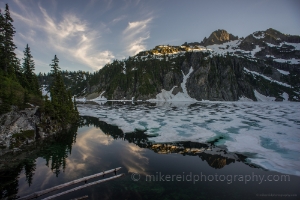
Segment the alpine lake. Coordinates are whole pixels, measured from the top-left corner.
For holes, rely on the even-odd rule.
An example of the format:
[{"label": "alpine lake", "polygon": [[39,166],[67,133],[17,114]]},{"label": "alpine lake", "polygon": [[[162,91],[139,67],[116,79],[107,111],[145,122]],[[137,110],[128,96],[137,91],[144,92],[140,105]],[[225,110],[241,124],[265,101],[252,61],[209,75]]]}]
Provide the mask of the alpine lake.
[{"label": "alpine lake", "polygon": [[[256,133],[257,129],[264,130],[260,125],[260,119],[249,118],[250,124],[244,115],[231,112],[230,108],[243,110],[255,108],[261,110],[258,105],[238,104],[214,104],[168,105],[148,104],[125,102],[108,102],[102,105],[94,104],[82,104],[78,106],[81,116],[78,124],[67,131],[50,136],[44,140],[39,139],[35,142],[24,147],[19,151],[0,157],[0,192],[2,199],[15,199],[71,181],[108,170],[121,167],[117,174],[125,173],[122,177],[94,185],[60,196],[54,199],[73,199],[85,196],[90,199],[207,199],[299,199],[300,175],[281,172],[279,167],[272,169],[250,161],[260,158],[263,154],[245,151],[245,153],[231,152],[229,144],[240,141],[232,136],[241,135],[246,128],[250,132]],[[282,150],[268,140],[266,136],[261,137],[260,145],[284,158],[279,165],[288,170],[289,167],[283,166],[289,160],[294,161],[297,156],[299,161],[299,151]],[[230,113],[243,119],[243,127],[236,122],[236,127],[226,128],[227,132],[221,132],[208,125],[219,120],[199,115],[208,112],[208,116],[214,116],[219,111],[224,120],[218,125],[229,123]],[[52,192],[37,198],[41,199],[99,180],[115,176],[111,173]],[[201,137],[201,131],[194,127],[199,127],[216,134],[212,139],[200,142],[194,136]],[[287,131],[299,131],[299,121],[293,121]],[[256,117],[280,125],[280,121],[263,117],[255,110]],[[299,105],[293,103],[290,113],[297,116]],[[270,112],[267,107],[271,105],[264,104],[265,112]],[[281,104],[273,105],[278,109],[280,114]],[[263,158],[272,162],[273,154],[269,157]],[[205,123],[195,123],[201,119],[205,119]],[[168,129],[170,133],[161,138]],[[125,134],[124,130],[135,130]],[[222,114],[224,110],[228,111],[228,115]],[[137,124],[144,127],[139,129]],[[161,113],[168,113],[164,117]],[[176,123],[179,128],[175,130]],[[249,149],[246,144],[244,149]],[[204,136],[208,137],[209,133]]]}]

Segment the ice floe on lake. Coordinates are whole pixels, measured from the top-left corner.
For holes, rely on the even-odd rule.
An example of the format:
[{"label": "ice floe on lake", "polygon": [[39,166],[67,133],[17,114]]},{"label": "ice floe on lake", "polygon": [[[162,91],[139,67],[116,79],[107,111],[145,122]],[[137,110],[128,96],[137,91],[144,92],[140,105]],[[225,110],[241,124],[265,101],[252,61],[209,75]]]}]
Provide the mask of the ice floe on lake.
[{"label": "ice floe on lake", "polygon": [[226,147],[229,151],[243,154],[248,156],[249,162],[256,164],[266,169],[300,176],[300,104],[291,102],[203,102],[199,103],[187,102],[158,102],[155,104],[150,104],[124,105],[120,102],[113,105],[96,105],[86,104],[77,106],[81,116],[91,116],[96,117],[109,124],[116,125],[126,133],[132,132],[137,129],[142,130],[147,134],[157,136],[150,139],[156,142],[191,141],[200,142],[205,142],[216,141],[215,145]]}]

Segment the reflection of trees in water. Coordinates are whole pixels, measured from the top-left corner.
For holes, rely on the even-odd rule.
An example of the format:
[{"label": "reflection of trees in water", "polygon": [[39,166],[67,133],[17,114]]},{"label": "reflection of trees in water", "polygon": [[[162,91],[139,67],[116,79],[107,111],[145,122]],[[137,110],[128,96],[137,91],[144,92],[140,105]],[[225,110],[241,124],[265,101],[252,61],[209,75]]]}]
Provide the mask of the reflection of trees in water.
[{"label": "reflection of trees in water", "polygon": [[[4,170],[0,163],[0,198],[14,198],[18,192],[18,181],[21,171],[24,170],[26,180],[29,186],[32,185],[34,173],[36,169],[36,160],[39,156],[46,160],[46,165],[58,176],[60,172],[66,168],[66,159],[72,150],[72,146],[76,141],[76,136],[78,127],[74,126],[69,131],[51,136],[43,140],[40,140],[28,147],[30,153],[28,156],[26,151],[19,153],[17,153],[20,158],[17,164],[11,165],[8,161]],[[246,157],[241,155],[235,154],[238,159],[231,158],[227,156],[229,154],[219,155],[213,153],[221,150],[220,149],[210,144],[205,144],[194,142],[179,142],[175,143],[153,144],[147,139],[150,137],[143,132],[138,130],[132,133],[125,134],[116,126],[112,126],[93,117],[80,117],[79,127],[88,126],[93,126],[101,129],[105,134],[109,135],[115,139],[121,139],[137,145],[142,148],[147,148],[157,153],[179,153],[183,155],[197,156],[214,168],[219,169],[236,161],[245,161]],[[6,159],[15,159],[16,153]],[[206,149],[210,148],[211,153],[207,153],[203,149],[208,150]]]},{"label": "reflection of trees in water", "polygon": [[104,122],[98,120],[100,119],[93,117],[88,117],[84,116],[86,117],[81,117],[79,125],[81,126],[79,127],[86,126],[93,126],[97,128],[99,128],[106,134],[111,136],[115,139],[123,139],[125,134],[124,135],[123,131],[116,126],[110,125]]},{"label": "reflection of trees in water", "polygon": [[150,145],[153,144],[148,140],[149,136],[144,133],[146,131],[137,130],[134,132],[126,134],[122,133],[124,132],[116,126],[110,125],[102,121],[99,121],[99,119],[94,117],[82,117],[80,122],[80,126],[89,126],[93,125],[95,127],[100,128],[103,132],[104,134],[112,136],[115,139],[121,139],[126,140],[131,143],[133,143],[137,145],[142,148],[146,148]]},{"label": "reflection of trees in water", "polygon": [[29,186],[32,184],[33,176],[36,169],[36,163],[35,159],[25,159],[24,164],[24,168],[25,172],[26,180]]},{"label": "reflection of trees in water", "polygon": [[18,193],[18,179],[23,169],[27,182],[30,187],[33,182],[33,178],[36,167],[36,160],[39,156],[46,160],[46,165],[58,176],[62,167],[63,171],[66,167],[66,159],[71,152],[72,146],[76,141],[77,126],[74,126],[67,131],[53,135],[48,138],[39,141],[24,148],[23,152],[11,153],[10,155],[6,155],[1,160],[0,164],[5,165],[5,167],[1,166],[0,171],[0,198],[7,198],[11,199],[16,198],[16,194]]},{"label": "reflection of trees in water", "polygon": [[9,168],[0,172],[1,181],[0,182],[0,198],[14,198],[18,191],[18,178],[23,167],[22,165],[18,165],[17,167],[13,168]]},{"label": "reflection of trees in water", "polygon": [[136,130],[135,132],[124,134],[121,129],[116,126],[110,125],[106,123],[101,121],[97,118],[93,117],[82,117],[80,125],[83,126],[93,126],[99,128],[106,134],[111,136],[115,139],[123,139],[135,144],[142,148],[147,148],[152,150],[157,153],[164,153],[162,154],[171,153],[179,153],[183,155],[198,156],[203,160],[201,161],[206,161],[210,166],[216,169],[222,168],[226,165],[228,165],[235,162],[235,159],[220,155],[210,154],[204,151],[208,149],[212,150],[213,149],[221,151],[216,147],[212,144],[205,144],[194,142],[184,142],[168,143],[154,144],[148,140],[149,136],[144,133],[144,131]]},{"label": "reflection of trees in water", "polygon": [[[38,157],[43,157],[46,161],[46,165],[51,168],[52,171],[58,176],[62,168],[63,172],[66,167],[66,159],[71,152],[72,150],[72,146],[76,141],[76,139],[77,127],[73,127],[69,130],[65,132],[67,133],[53,135],[53,140],[52,140],[50,145],[42,147],[41,151],[38,153]],[[50,167],[49,163],[51,163]]]}]

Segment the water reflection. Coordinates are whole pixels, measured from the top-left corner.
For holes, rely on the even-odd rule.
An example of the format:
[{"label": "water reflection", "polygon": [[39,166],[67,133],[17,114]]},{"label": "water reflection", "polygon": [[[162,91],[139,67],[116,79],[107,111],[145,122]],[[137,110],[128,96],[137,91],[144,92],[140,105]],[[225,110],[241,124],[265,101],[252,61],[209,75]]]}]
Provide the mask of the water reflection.
[{"label": "water reflection", "polygon": [[[92,117],[83,117],[81,121],[81,126],[90,126],[92,125],[96,127],[102,129],[103,133],[111,136],[115,139],[120,139],[125,140],[138,146],[144,148],[150,149],[156,153],[163,154],[175,153],[182,154],[183,156],[187,155],[192,156],[197,156],[208,163],[212,168],[219,169],[236,161],[245,161],[246,157],[236,154],[229,153],[224,149],[215,146],[213,142],[206,144],[199,143],[195,142],[184,142],[162,143],[152,143],[151,138],[142,131],[138,130],[132,133],[124,134],[118,127],[110,125],[104,122],[100,121],[96,118]],[[255,165],[250,165],[253,167]]]},{"label": "water reflection", "polygon": [[24,170],[25,178],[29,186],[31,186],[33,182],[36,168],[36,159],[40,157],[45,159],[46,163],[46,166],[50,168],[52,172],[56,174],[56,178],[60,172],[66,168],[66,159],[72,150],[72,146],[76,141],[77,126],[73,126],[69,131],[65,131],[64,133],[56,134],[44,140],[40,140],[34,143],[29,145],[22,148],[22,151],[18,152],[11,152],[2,156],[1,155],[0,168],[0,175],[1,179],[0,184],[0,198],[15,198],[18,191],[18,180],[23,169]]},{"label": "water reflection", "polygon": [[[169,154],[198,157],[212,168],[219,169],[236,162],[245,162],[246,157],[228,152],[224,149],[214,146],[214,143],[204,144],[193,142],[153,143],[150,137],[142,131],[136,131],[125,135],[119,128],[100,121],[96,118],[90,117],[81,117],[78,125],[63,133],[54,135],[52,137],[39,141],[24,148],[22,152],[7,154],[1,158],[0,167],[0,174],[1,178],[0,185],[0,190],[1,198],[16,198],[18,194],[23,196],[25,194],[50,187],[56,184],[60,184],[87,175],[84,173],[94,173],[108,169],[112,166],[122,165],[129,172],[133,172],[145,175],[152,171],[149,166],[149,155],[145,156],[144,152],[148,149],[155,154]],[[53,176],[60,177],[61,172],[65,172],[62,179],[54,181]],[[81,128],[83,134],[77,134],[78,128]],[[31,189],[22,184],[23,179]],[[75,145],[77,149],[72,149]],[[39,170],[36,169],[39,165]],[[90,128],[92,126],[97,128]],[[54,183],[48,184],[52,181]]]}]

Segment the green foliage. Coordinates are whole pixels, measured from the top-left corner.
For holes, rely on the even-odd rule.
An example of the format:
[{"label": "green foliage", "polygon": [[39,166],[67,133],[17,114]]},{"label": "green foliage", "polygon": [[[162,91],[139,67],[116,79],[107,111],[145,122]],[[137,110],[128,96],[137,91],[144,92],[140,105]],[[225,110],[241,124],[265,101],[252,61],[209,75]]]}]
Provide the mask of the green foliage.
[{"label": "green foliage", "polygon": [[67,91],[67,90],[63,82],[59,66],[58,67],[59,60],[55,54],[53,61],[52,59],[52,64],[50,64],[52,70],[51,70],[53,78],[53,82],[50,89],[51,98],[51,102],[50,104],[46,96],[45,102],[46,106],[45,108],[47,112],[53,117],[59,121],[60,123],[65,124],[71,123],[78,118],[78,111],[76,111],[73,103],[70,91]]},{"label": "green foliage", "polygon": [[15,33],[15,32],[14,28],[12,24],[13,20],[10,15],[9,8],[9,7],[6,3],[5,11],[4,15],[0,14],[0,35],[1,33],[0,40],[1,52],[0,65],[2,70],[12,76],[16,70],[15,70],[17,63],[18,65],[18,60],[14,51],[16,48],[16,46],[13,41],[13,37]]},{"label": "green foliage", "polygon": [[28,47],[28,43],[24,51],[24,55],[22,67],[22,70],[21,70],[23,74],[21,81],[24,88],[25,88],[29,91],[35,94],[40,95],[39,85],[37,80],[37,76],[34,73],[35,68],[33,58],[31,54],[29,46]]},{"label": "green foliage", "polygon": [[[61,75],[63,79],[63,81],[66,87],[71,93],[72,95],[81,96],[85,94],[86,94],[87,90],[85,89],[89,87],[89,83],[88,82],[91,76],[92,75],[88,72],[82,71],[61,71]],[[51,73],[44,74],[40,73],[39,73],[37,77],[38,79],[39,85],[43,85],[47,87],[46,89],[50,92],[50,87],[48,86],[52,85],[53,81],[53,77],[52,77]]]},{"label": "green foliage", "polygon": [[25,130],[27,131],[23,131],[20,133],[16,133],[12,135],[12,138],[20,139],[24,141],[25,140],[29,138],[29,139],[33,139],[35,134],[35,131],[33,130]]},{"label": "green foliage", "polygon": [[23,87],[17,81],[10,77],[5,76],[0,74],[0,114],[2,114],[10,111],[10,109],[11,105],[15,105],[21,107],[24,105],[24,93],[25,91]]}]

